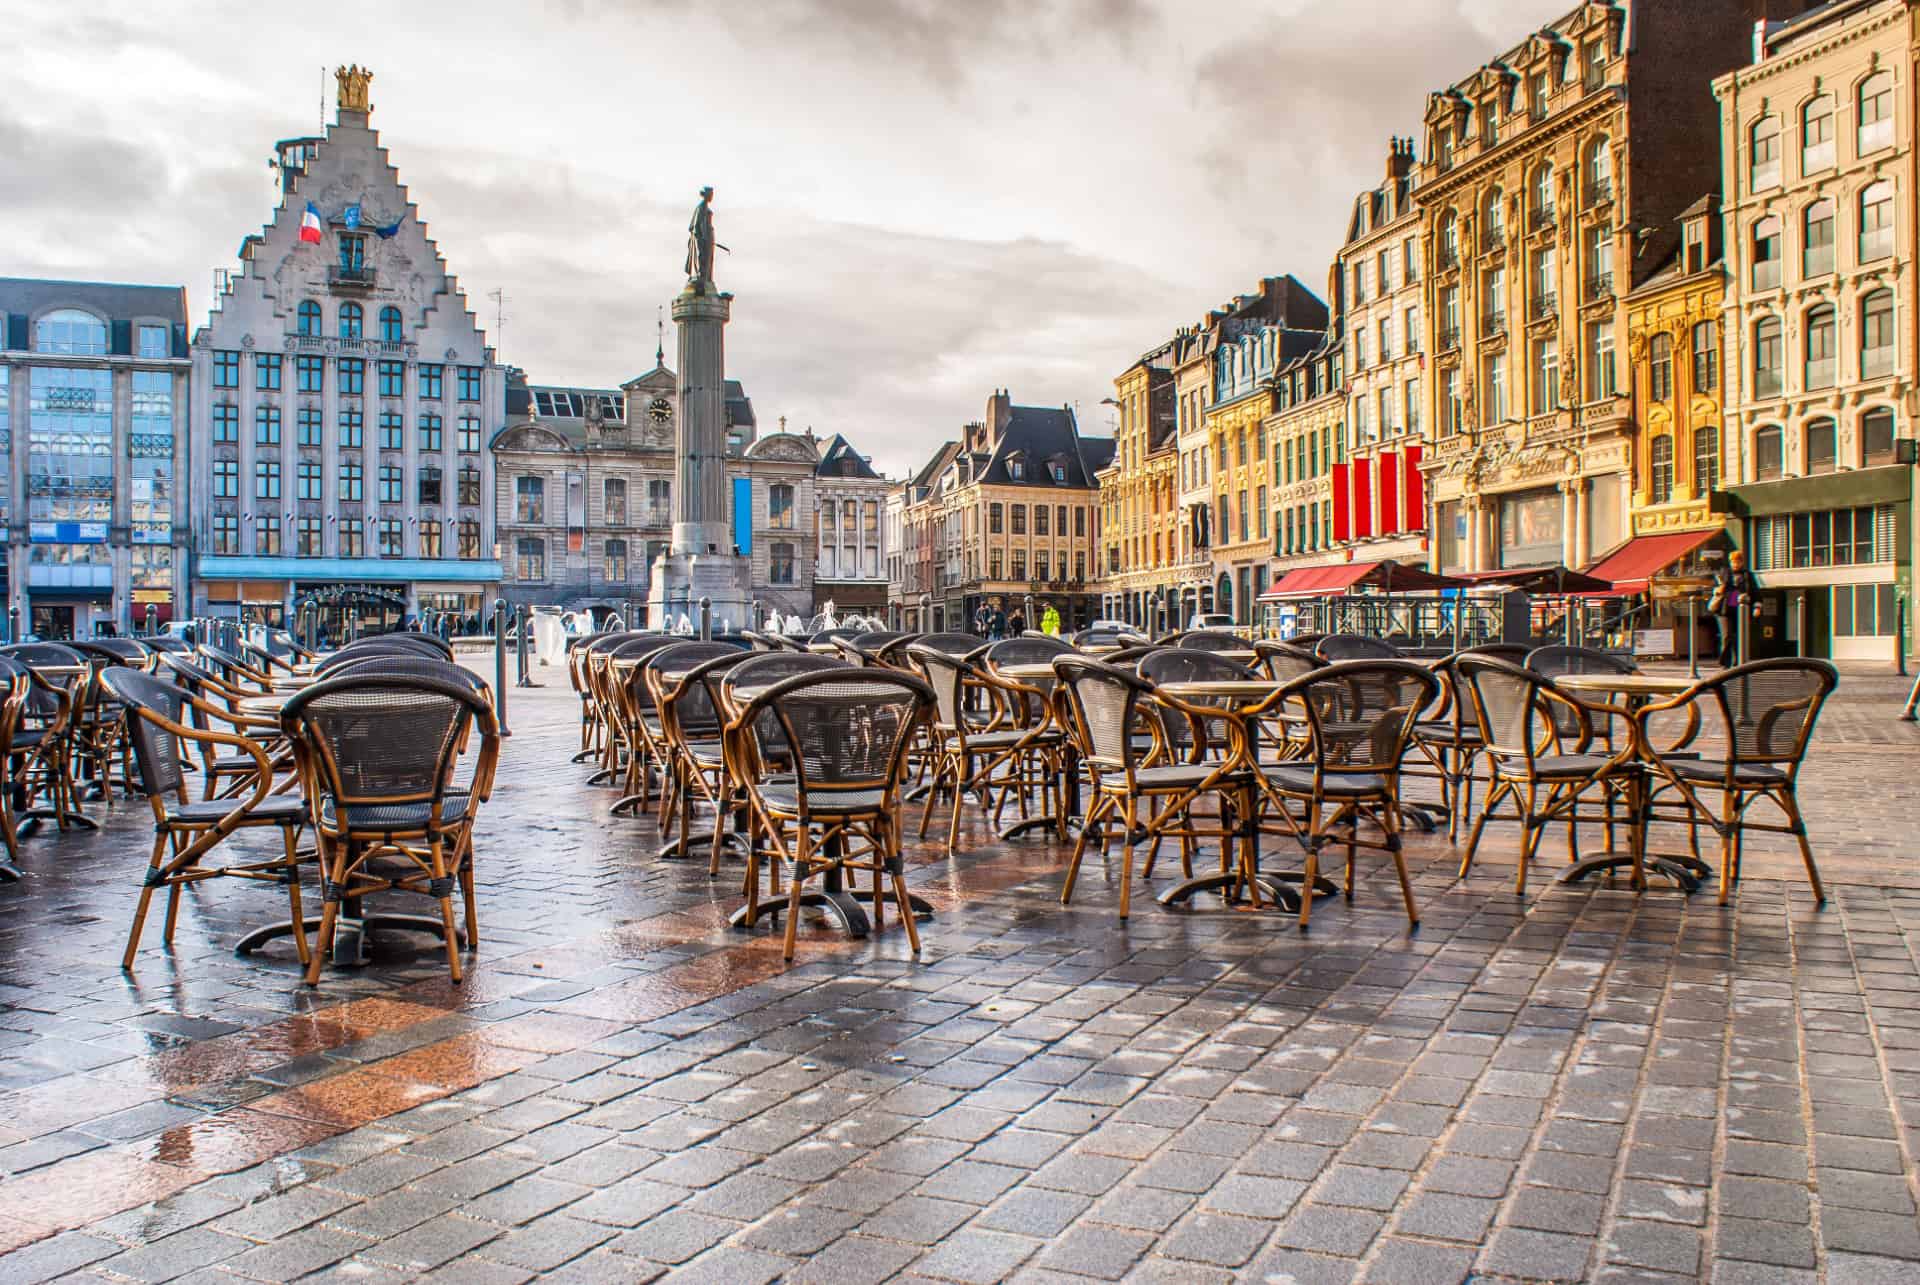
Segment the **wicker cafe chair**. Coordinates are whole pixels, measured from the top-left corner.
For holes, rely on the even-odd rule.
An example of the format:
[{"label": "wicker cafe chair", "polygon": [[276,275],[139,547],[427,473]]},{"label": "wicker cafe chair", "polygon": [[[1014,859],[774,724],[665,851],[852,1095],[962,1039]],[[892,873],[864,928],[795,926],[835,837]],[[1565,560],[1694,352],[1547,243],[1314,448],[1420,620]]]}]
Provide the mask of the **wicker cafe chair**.
[{"label": "wicker cafe chair", "polygon": [[166,634],[144,635],[140,641],[153,653],[193,653],[194,645],[188,640],[178,636]]},{"label": "wicker cafe chair", "polygon": [[[615,813],[644,812],[651,801],[652,773],[657,762],[651,748],[658,731],[657,716],[646,696],[644,677],[639,668],[648,656],[684,641],[670,636],[646,634],[595,647],[585,661],[585,672],[606,728],[600,768],[587,779],[589,784],[619,784],[620,796],[613,806]],[[623,670],[615,661],[631,663]]]},{"label": "wicker cafe chair", "polygon": [[[677,643],[650,654],[637,669],[629,686],[638,685],[651,719],[642,721],[643,734],[661,773],[662,799],[659,833],[666,840],[678,827],[682,837],[660,848],[661,857],[688,855],[691,804],[699,800],[714,804],[718,796],[718,778],[724,774],[725,760],[720,741],[720,717],[704,680],[693,676],[713,662],[737,663],[753,654],[729,642],[694,641]],[[716,812],[716,831],[725,818]]]},{"label": "wicker cafe chair", "polygon": [[[297,836],[307,817],[306,804],[296,795],[269,796],[275,773],[265,751],[245,737],[189,724],[188,711],[196,705],[209,720],[221,713],[176,685],[137,670],[117,666],[102,673],[100,682],[126,712],[140,792],[150,801],[155,817],[155,840],[121,966],[131,970],[154,892],[165,887],[168,897],[163,940],[172,946],[183,887],[223,875],[286,885],[290,909],[290,930],[303,966],[310,958],[301,903]],[[256,766],[246,795],[213,800],[189,800],[188,779],[194,765],[181,751],[188,744],[210,753],[215,746],[230,746],[250,756]],[[282,834],[282,853],[276,857],[221,867],[202,866],[205,855],[239,829],[278,827]]]},{"label": "wicker cafe chair", "polygon": [[[490,796],[501,740],[491,705],[469,686],[445,678],[350,674],[319,683],[292,696],[282,711],[282,723],[295,748],[322,860],[323,913],[306,981],[317,985],[321,965],[329,954],[342,904],[380,891],[403,890],[437,899],[450,975],[461,981],[460,934],[455,930],[452,894],[457,882],[463,893],[468,945],[474,944],[476,927],[471,842],[478,806]],[[469,787],[455,790],[453,767],[460,749],[476,727],[481,739]]]},{"label": "wicker cafe chair", "polygon": [[17,863],[19,858],[19,840],[14,812],[17,783],[20,779],[16,769],[16,754],[24,755],[24,749],[16,749],[16,738],[20,733],[32,684],[31,676],[25,667],[5,657],[0,657],[0,763],[8,768],[9,782],[0,791],[0,839],[6,846],[6,858],[0,861],[0,880],[15,881],[23,877]]},{"label": "wicker cafe chair", "polygon": [[[1797,778],[1823,706],[1836,687],[1840,676],[1832,663],[1807,657],[1758,660],[1720,672],[1670,699],[1646,704],[1633,714],[1635,736],[1643,748],[1651,744],[1647,725],[1657,716],[1671,710],[1707,711],[1701,722],[1718,727],[1722,757],[1699,757],[1689,753],[1650,753],[1654,800],[1676,799],[1684,805],[1686,820],[1709,823],[1721,839],[1722,857],[1719,903],[1726,904],[1739,875],[1746,832],[1793,834],[1816,901],[1824,905],[1824,891],[1797,801]],[[1773,803],[1785,817],[1785,824],[1764,824],[1747,819],[1748,809],[1762,798]],[[1701,795],[1705,790],[1719,793],[1717,810]]]},{"label": "wicker cafe chair", "polygon": [[1289,682],[1321,667],[1326,663],[1310,649],[1285,641],[1262,639],[1252,644],[1256,659],[1269,677],[1278,682]]},{"label": "wicker cafe chair", "polygon": [[1250,645],[1247,639],[1231,632],[1212,630],[1198,630],[1185,633],[1170,641],[1177,648],[1214,652],[1238,652],[1250,650]]},{"label": "wicker cafe chair", "polygon": [[973,792],[985,806],[991,804],[994,787],[1016,791],[1026,785],[1018,764],[1023,749],[1038,732],[1037,728],[1016,726],[996,704],[983,723],[970,716],[970,706],[991,696],[980,663],[918,643],[907,650],[935,694],[936,712],[929,731],[928,762],[932,779],[920,822],[919,835],[924,838],[943,786],[951,796],[945,851],[953,855],[965,796]]},{"label": "wicker cafe chair", "polygon": [[0,648],[0,654],[26,669],[31,682],[14,742],[8,773],[15,795],[15,822],[24,830],[51,818],[60,831],[77,824],[91,828],[94,823],[79,812],[80,803],[71,772],[77,748],[78,728],[95,693],[95,669],[81,653],[59,643],[23,643]]},{"label": "wicker cafe chair", "polygon": [[[1576,701],[1555,689],[1548,677],[1488,655],[1461,654],[1453,668],[1470,699],[1491,777],[1484,805],[1470,835],[1459,873],[1463,879],[1470,869],[1483,830],[1502,802],[1512,802],[1522,827],[1522,843],[1515,892],[1524,895],[1528,870],[1545,827],[1559,820],[1568,826],[1570,858],[1577,859],[1578,823],[1602,819],[1611,827],[1614,801],[1626,790],[1637,767],[1632,743],[1613,753],[1594,753],[1590,709],[1625,716],[1625,711],[1596,702]],[[1581,812],[1582,801],[1597,792],[1607,808],[1603,818]]]},{"label": "wicker cafe chair", "polygon": [[[710,696],[721,717],[721,742],[727,765],[717,809],[726,816],[742,805],[748,809],[750,833],[765,826],[753,813],[750,794],[744,783],[778,774],[791,775],[791,766],[784,748],[777,719],[771,710],[762,711],[754,725],[738,722],[747,702],[739,693],[754,693],[798,675],[850,668],[838,658],[798,651],[783,650],[769,653],[752,653],[738,663],[713,674],[708,681]],[[779,895],[779,864],[768,864],[769,895]],[[742,891],[748,892],[755,876],[750,867]],[[717,857],[710,860],[709,877],[718,876]]]},{"label": "wicker cafe chair", "polygon": [[880,653],[887,645],[912,636],[902,631],[871,631],[844,638],[836,638],[832,640],[843,658],[854,664],[865,666],[874,666],[883,664]]},{"label": "wicker cafe chair", "polygon": [[115,786],[132,790],[131,755],[123,714],[117,699],[98,685],[97,677],[109,667],[127,667],[148,671],[153,661],[153,653],[133,638],[104,637],[67,643],[88,660],[97,676],[93,695],[75,726],[75,757],[82,763],[91,782],[87,797],[99,797],[109,808],[113,807]]},{"label": "wicker cafe chair", "polygon": [[613,733],[606,720],[607,711],[593,668],[595,658],[613,647],[637,637],[650,636],[641,631],[608,631],[579,640],[568,651],[569,680],[580,697],[582,726],[581,748],[571,761],[582,762],[597,759],[604,760]]},{"label": "wicker cafe chair", "polygon": [[[200,701],[186,710],[192,724],[207,728],[215,717],[266,750],[277,772],[292,770],[292,752],[282,732],[277,713],[250,712],[246,704],[264,699],[257,693],[246,692],[233,687],[188,656],[171,652],[160,653],[156,675],[183,688]],[[203,799],[208,800],[243,789],[257,767],[249,753],[203,748]]]},{"label": "wicker cafe chair", "polygon": [[[1342,828],[1346,853],[1345,897],[1353,899],[1356,859],[1360,847],[1388,853],[1394,864],[1411,926],[1420,921],[1401,847],[1400,775],[1417,718],[1434,701],[1440,682],[1425,667],[1408,661],[1383,659],[1333,663],[1291,681],[1265,703],[1263,713],[1296,707],[1307,721],[1306,751],[1299,760],[1261,766],[1256,779],[1305,853],[1299,925],[1304,931],[1309,925],[1321,850]],[[1361,822],[1370,822],[1382,832],[1379,840],[1361,838]],[[1288,804],[1302,804],[1306,825],[1297,820]]]},{"label": "wicker cafe chair", "polygon": [[[1136,673],[1156,689],[1150,712],[1154,717],[1152,743],[1136,740],[1136,751],[1148,750],[1144,763],[1199,765],[1221,774],[1213,789],[1196,792],[1177,813],[1167,811],[1148,854],[1141,877],[1151,877],[1162,838],[1178,836],[1183,873],[1192,878],[1192,855],[1196,838],[1219,837],[1222,842],[1222,874],[1227,873],[1233,861],[1230,842],[1236,817],[1231,806],[1233,788],[1246,784],[1245,772],[1224,776],[1239,745],[1239,728],[1228,701],[1205,697],[1173,698],[1160,689],[1167,685],[1188,682],[1260,680],[1260,673],[1212,650],[1182,647],[1162,647],[1137,662]],[[1214,794],[1218,803],[1212,826],[1202,827],[1195,819],[1191,807],[1205,792]]]},{"label": "wicker cafe chair", "polygon": [[[1587,647],[1563,644],[1554,644],[1530,649],[1521,663],[1526,668],[1551,679],[1567,675],[1603,674],[1621,675],[1639,672],[1639,666],[1630,657]],[[1614,719],[1609,717],[1595,730],[1611,749],[1614,739]]]},{"label": "wicker cafe chair", "polygon": [[1333,634],[1319,639],[1314,645],[1314,653],[1323,660],[1332,663],[1364,660],[1395,659],[1401,656],[1400,648],[1384,640],[1356,634]]},{"label": "wicker cafe chair", "polygon": [[[1062,904],[1069,904],[1090,835],[1099,833],[1103,855],[1117,836],[1122,848],[1119,918],[1129,917],[1135,848],[1139,842],[1190,829],[1188,807],[1201,793],[1232,786],[1228,770],[1219,763],[1153,761],[1164,756],[1141,748],[1154,742],[1150,709],[1156,693],[1153,684],[1135,672],[1079,655],[1063,655],[1052,661],[1056,675],[1066,688],[1076,739],[1092,778],[1093,801],[1071,857],[1061,893]],[[1141,802],[1149,805],[1143,818]]]},{"label": "wicker cafe chair", "polygon": [[[754,751],[763,761],[775,747],[791,768],[791,776],[747,777],[745,784],[775,860],[789,866],[783,957],[790,961],[795,953],[798,920],[808,880],[822,879],[831,893],[844,875],[872,874],[873,929],[884,927],[885,878],[915,954],[921,949],[914,911],[905,883],[900,840],[900,793],[904,782],[907,752],[916,728],[934,705],[934,694],[923,680],[897,671],[846,667],[797,675],[760,690],[740,711],[733,725],[762,743]],[[757,845],[753,845],[746,882],[748,924],[757,917]],[[771,717],[772,746],[759,731],[763,717]]]},{"label": "wicker cafe chair", "polygon": [[[1045,825],[1063,839],[1067,836],[1065,785],[1067,739],[1061,727],[1054,678],[1015,678],[1003,672],[1008,666],[1049,665],[1054,656],[1075,653],[1073,648],[1057,638],[1036,632],[992,644],[973,671],[997,708],[1005,728],[1020,734],[1007,751],[1011,787],[1001,792],[991,823],[998,827],[1010,796],[1017,805],[1020,827],[1002,836],[1010,838],[1032,826]],[[1037,819],[1030,811],[1030,800],[1037,795],[1042,803]]]}]

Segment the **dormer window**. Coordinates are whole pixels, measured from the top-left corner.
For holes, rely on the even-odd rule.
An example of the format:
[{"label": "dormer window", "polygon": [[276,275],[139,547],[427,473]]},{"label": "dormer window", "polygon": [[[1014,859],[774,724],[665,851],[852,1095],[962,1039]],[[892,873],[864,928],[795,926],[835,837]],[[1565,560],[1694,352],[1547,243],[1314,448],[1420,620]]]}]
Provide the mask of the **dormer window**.
[{"label": "dormer window", "polygon": [[1023,456],[1013,455],[1007,460],[1007,467],[1009,478],[1015,481],[1024,481],[1026,477],[1026,464]]},{"label": "dormer window", "polygon": [[1063,484],[1067,481],[1066,468],[1064,461],[1055,460],[1050,467],[1053,482]]}]

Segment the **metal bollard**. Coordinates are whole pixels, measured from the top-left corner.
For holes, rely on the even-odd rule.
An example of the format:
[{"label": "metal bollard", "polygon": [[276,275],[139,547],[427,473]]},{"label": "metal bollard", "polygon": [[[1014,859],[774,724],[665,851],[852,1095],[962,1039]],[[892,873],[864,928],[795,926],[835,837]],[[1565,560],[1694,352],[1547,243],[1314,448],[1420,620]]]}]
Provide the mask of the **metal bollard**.
[{"label": "metal bollard", "polygon": [[1700,678],[1697,653],[1697,624],[1696,620],[1697,594],[1689,594],[1687,599],[1688,607],[1688,644],[1689,678],[1694,679]]},{"label": "metal bollard", "polygon": [[1895,642],[1897,673],[1901,676],[1906,676],[1908,672],[1907,659],[1907,600],[1904,594],[1896,593],[1896,619]]},{"label": "metal bollard", "polygon": [[712,637],[712,606],[710,597],[704,595],[699,599],[700,619],[700,638],[705,641],[710,641]]},{"label": "metal bollard", "polygon": [[495,674],[493,686],[496,718],[502,736],[509,735],[507,720],[506,662],[505,643],[506,623],[508,608],[504,599],[497,599],[493,613],[494,648],[495,652],[494,663]]},{"label": "metal bollard", "polygon": [[516,611],[516,686],[529,687],[536,685],[532,682],[530,671],[529,639],[531,616],[531,606],[523,603]]}]

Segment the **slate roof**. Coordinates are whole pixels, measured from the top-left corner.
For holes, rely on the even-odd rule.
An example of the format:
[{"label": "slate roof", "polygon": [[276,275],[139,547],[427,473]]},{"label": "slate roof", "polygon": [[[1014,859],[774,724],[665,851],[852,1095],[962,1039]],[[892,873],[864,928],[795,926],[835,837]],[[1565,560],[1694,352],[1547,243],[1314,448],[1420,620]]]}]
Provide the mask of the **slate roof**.
[{"label": "slate roof", "polygon": [[[997,485],[1091,488],[1097,485],[1093,475],[1096,467],[1087,460],[1071,409],[1010,406],[1008,419],[993,444],[992,455],[977,476],[982,482]],[[1030,465],[1024,478],[1015,480],[1008,471],[1008,460],[1015,455],[1024,455]],[[1065,464],[1065,481],[1055,483],[1050,467],[1056,460]],[[1098,439],[1106,442],[1106,459],[1112,458],[1112,439]]]},{"label": "slate roof", "polygon": [[0,278],[0,312],[30,314],[49,308],[71,306],[88,308],[111,320],[130,320],[136,318],[156,318],[183,325],[186,321],[186,287],[173,286],[71,281],[24,278]]},{"label": "slate roof", "polygon": [[[874,471],[867,458],[859,454],[841,434],[835,433],[822,452],[820,462],[816,470],[816,476],[851,477],[870,479],[879,479],[880,475]],[[853,461],[851,473],[847,471],[847,460]]]}]

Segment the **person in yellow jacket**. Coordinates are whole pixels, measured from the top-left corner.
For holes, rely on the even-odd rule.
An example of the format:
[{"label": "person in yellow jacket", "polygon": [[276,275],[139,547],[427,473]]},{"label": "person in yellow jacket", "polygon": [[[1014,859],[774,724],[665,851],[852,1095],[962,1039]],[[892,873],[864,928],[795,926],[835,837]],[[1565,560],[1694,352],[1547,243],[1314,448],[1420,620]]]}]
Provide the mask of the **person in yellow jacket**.
[{"label": "person in yellow jacket", "polygon": [[1043,632],[1048,635],[1057,636],[1061,633],[1061,617],[1056,607],[1049,604],[1043,614],[1041,626]]}]

